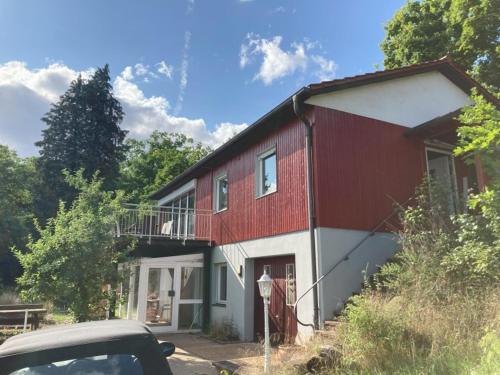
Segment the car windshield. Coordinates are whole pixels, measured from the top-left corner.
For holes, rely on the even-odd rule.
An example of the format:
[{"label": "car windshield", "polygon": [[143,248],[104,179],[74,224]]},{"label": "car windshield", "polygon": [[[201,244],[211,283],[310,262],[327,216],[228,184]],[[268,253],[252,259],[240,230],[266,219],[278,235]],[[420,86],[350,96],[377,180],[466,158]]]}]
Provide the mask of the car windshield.
[{"label": "car windshield", "polygon": [[24,368],[11,373],[8,375],[143,375],[143,371],[142,366],[138,358],[130,354],[115,354],[113,355],[102,355],[90,357],[67,360],[31,367]]}]

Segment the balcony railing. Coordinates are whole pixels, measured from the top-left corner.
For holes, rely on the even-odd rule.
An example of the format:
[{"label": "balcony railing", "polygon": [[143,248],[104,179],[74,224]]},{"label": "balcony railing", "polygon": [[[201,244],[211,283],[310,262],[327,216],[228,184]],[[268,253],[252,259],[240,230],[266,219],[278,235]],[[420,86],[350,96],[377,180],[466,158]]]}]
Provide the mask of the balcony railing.
[{"label": "balcony railing", "polygon": [[145,206],[141,205],[127,204],[117,223],[116,232],[116,236],[132,236],[142,238],[147,238],[150,243],[152,238],[159,238],[183,240],[202,240],[211,241],[211,222],[212,212],[209,210],[203,210],[183,208],[168,206]]}]

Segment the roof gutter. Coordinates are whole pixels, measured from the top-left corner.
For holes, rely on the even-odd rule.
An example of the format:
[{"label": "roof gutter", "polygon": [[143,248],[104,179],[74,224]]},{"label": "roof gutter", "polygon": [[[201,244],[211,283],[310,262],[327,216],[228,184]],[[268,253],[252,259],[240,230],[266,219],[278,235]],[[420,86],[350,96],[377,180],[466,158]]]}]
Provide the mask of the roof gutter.
[{"label": "roof gutter", "polygon": [[314,315],[313,318],[313,325],[303,323],[298,319],[296,310],[297,304],[295,304],[295,315],[296,319],[301,325],[310,326],[314,329],[319,329],[319,308],[318,299],[317,276],[317,255],[315,233],[315,229],[316,223],[314,201],[315,201],[313,183],[313,152],[312,137],[313,125],[304,112],[304,98],[310,95],[310,89],[306,87],[292,97],[293,107],[294,112],[298,119],[304,124],[305,130],[306,156],[306,166],[307,178],[306,185],[308,204],[308,222],[310,242],[310,248],[312,268],[313,300]]}]

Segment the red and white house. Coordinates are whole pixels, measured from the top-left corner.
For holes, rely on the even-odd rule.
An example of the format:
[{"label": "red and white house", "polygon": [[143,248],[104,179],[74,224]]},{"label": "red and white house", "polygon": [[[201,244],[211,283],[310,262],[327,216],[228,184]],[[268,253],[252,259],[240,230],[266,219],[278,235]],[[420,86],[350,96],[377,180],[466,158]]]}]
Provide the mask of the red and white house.
[{"label": "red and white house", "polygon": [[303,339],[311,335],[313,325],[320,326],[342,307],[347,298],[360,289],[365,273],[372,273],[392,255],[396,248],[394,203],[405,204],[426,175],[430,174],[449,186],[451,210],[457,198],[472,188],[480,189],[486,182],[479,161],[471,167],[451,155],[456,139],[457,115],[462,107],[470,104],[469,93],[474,86],[489,100],[497,101],[450,60],[446,59],[310,85],[299,90],[249,127],[180,175],[151,197],[159,203],[146,212],[132,208],[119,225],[120,234],[132,234],[141,237],[135,260],[130,263],[130,282],[122,287],[128,291],[128,302],[122,306],[121,315],[146,322],[159,332],[197,330],[208,324],[232,325],[241,340],[256,340],[263,334],[263,308],[256,281],[265,270],[274,280],[270,309],[271,330],[281,340]]}]

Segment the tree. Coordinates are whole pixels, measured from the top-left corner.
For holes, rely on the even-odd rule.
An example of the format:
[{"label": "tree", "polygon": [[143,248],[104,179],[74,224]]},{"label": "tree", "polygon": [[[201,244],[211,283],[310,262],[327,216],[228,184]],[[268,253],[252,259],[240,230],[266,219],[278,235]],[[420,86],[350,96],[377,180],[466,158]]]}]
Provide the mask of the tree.
[{"label": "tree", "polygon": [[40,211],[46,211],[46,217],[50,217],[55,213],[59,198],[69,203],[74,199],[76,191],[68,186],[62,174],[63,169],[73,173],[83,168],[83,176],[89,180],[98,170],[106,189],[112,189],[119,172],[119,164],[123,157],[125,151],[124,140],[127,133],[119,127],[124,115],[122,108],[118,100],[113,96],[108,65],[98,69],[89,79],[84,79],[80,76],[72,83],[67,91],[42,119],[47,126],[43,131],[42,140],[36,143],[40,150],[40,157],[38,164],[42,176],[42,180],[39,188],[44,191],[43,198],[39,204],[46,204]]},{"label": "tree", "polygon": [[386,26],[386,35],[381,45],[382,50],[385,56],[384,61],[385,68],[394,68],[415,63],[437,59],[446,55],[450,56],[467,69],[480,81],[498,90],[500,86],[500,46],[498,42],[500,35],[500,0],[410,0],[400,9],[396,13]]},{"label": "tree", "polygon": [[479,157],[485,169],[488,176],[492,179],[494,183],[500,183],[500,110],[493,104],[483,98],[475,89],[471,97],[474,104],[463,109],[459,119],[461,125],[458,130],[459,141],[458,146],[455,151],[455,155],[466,157],[469,162],[473,162],[475,157]]},{"label": "tree", "polygon": [[37,225],[39,240],[30,239],[27,253],[15,249],[15,254],[22,266],[24,273],[17,280],[21,295],[26,301],[41,300],[55,303],[57,305],[66,305],[77,321],[85,321],[100,315],[104,307],[103,302],[108,296],[103,290],[104,285],[115,285],[118,277],[117,264],[126,254],[129,248],[114,237],[113,232],[117,217],[121,211],[121,195],[115,196],[110,192],[102,191],[103,180],[95,177],[88,183],[83,176],[84,172],[80,171],[74,175],[66,174],[66,179],[71,186],[80,192],[68,210],[61,201],[56,217],[49,219],[45,229]]},{"label": "tree", "polygon": [[11,150],[6,146],[0,145],[0,260],[0,284],[13,284],[14,280],[20,273],[20,268],[19,264],[10,251],[11,246],[17,246],[23,249],[31,229],[32,215],[32,193],[30,190],[35,172],[34,169],[33,159],[28,159],[24,160],[18,157],[15,152]]},{"label": "tree", "polygon": [[156,191],[209,153],[210,149],[204,146],[200,143],[196,143],[191,139],[182,134],[155,131],[147,140],[141,140],[129,139],[127,142],[128,150],[126,158],[121,167],[121,172],[120,187],[129,195],[131,200],[137,202],[147,199],[148,195]]}]

